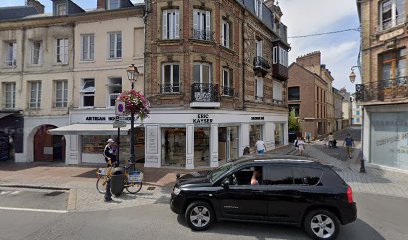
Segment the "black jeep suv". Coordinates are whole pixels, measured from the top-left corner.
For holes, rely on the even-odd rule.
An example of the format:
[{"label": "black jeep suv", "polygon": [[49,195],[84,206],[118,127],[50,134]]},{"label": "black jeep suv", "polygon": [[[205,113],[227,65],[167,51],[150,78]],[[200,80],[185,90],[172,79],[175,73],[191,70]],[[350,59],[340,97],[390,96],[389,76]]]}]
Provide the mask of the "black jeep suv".
[{"label": "black jeep suv", "polygon": [[339,232],[339,224],[347,224],[356,220],[357,214],[356,205],[353,200],[351,188],[344,181],[331,167],[314,161],[278,158],[269,158],[267,159],[258,159],[242,160],[225,164],[216,169],[205,174],[188,174],[178,178],[173,190],[170,203],[172,211],[178,214],[183,214],[188,225],[194,230],[205,230],[216,220],[231,220],[265,222],[291,224],[301,226],[313,239],[335,239]]}]

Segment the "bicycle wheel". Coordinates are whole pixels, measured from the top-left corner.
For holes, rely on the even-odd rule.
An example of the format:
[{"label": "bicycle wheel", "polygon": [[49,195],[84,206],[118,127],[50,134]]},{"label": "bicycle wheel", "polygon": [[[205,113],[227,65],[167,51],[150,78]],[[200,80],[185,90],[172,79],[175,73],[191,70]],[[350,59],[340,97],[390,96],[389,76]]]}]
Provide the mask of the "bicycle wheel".
[{"label": "bicycle wheel", "polygon": [[101,176],[103,177],[98,177],[96,184],[96,188],[99,193],[104,194],[106,193],[107,177],[108,176]]},{"label": "bicycle wheel", "polygon": [[140,182],[131,184],[127,183],[125,186],[126,190],[131,194],[135,194],[139,192],[141,190],[142,186],[142,182]]}]

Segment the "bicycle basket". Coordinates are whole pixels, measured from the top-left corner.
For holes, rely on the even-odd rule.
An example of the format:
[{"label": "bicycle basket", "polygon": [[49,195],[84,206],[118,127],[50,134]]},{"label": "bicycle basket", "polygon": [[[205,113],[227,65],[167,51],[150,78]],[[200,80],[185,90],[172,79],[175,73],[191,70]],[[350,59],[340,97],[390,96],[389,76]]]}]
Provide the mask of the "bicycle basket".
[{"label": "bicycle basket", "polygon": [[106,176],[106,169],[104,168],[99,168],[97,172],[98,175],[101,176]]},{"label": "bicycle basket", "polygon": [[131,183],[139,183],[143,181],[143,173],[140,171],[132,171],[130,172],[129,173],[128,178],[128,182]]}]

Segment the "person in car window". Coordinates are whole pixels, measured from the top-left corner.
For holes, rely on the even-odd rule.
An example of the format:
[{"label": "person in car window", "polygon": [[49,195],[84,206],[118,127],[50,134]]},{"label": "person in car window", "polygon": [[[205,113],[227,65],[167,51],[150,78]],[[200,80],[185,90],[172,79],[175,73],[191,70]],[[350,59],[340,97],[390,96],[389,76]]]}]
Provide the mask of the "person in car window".
[{"label": "person in car window", "polygon": [[261,170],[259,167],[255,167],[253,173],[251,180],[251,185],[259,185],[261,181],[262,177]]}]

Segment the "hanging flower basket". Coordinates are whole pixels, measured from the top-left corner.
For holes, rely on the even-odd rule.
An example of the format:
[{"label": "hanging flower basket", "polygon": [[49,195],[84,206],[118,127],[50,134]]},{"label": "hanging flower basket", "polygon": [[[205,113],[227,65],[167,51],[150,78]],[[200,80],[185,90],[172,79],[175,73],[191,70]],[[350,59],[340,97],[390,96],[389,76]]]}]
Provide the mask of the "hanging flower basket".
[{"label": "hanging flower basket", "polygon": [[134,113],[136,117],[136,118],[140,118],[142,120],[148,117],[149,117],[150,111],[150,102],[146,99],[144,95],[134,90],[130,90],[128,91],[124,91],[118,96],[117,101],[121,101],[125,103],[125,112],[128,116],[132,113]]}]

